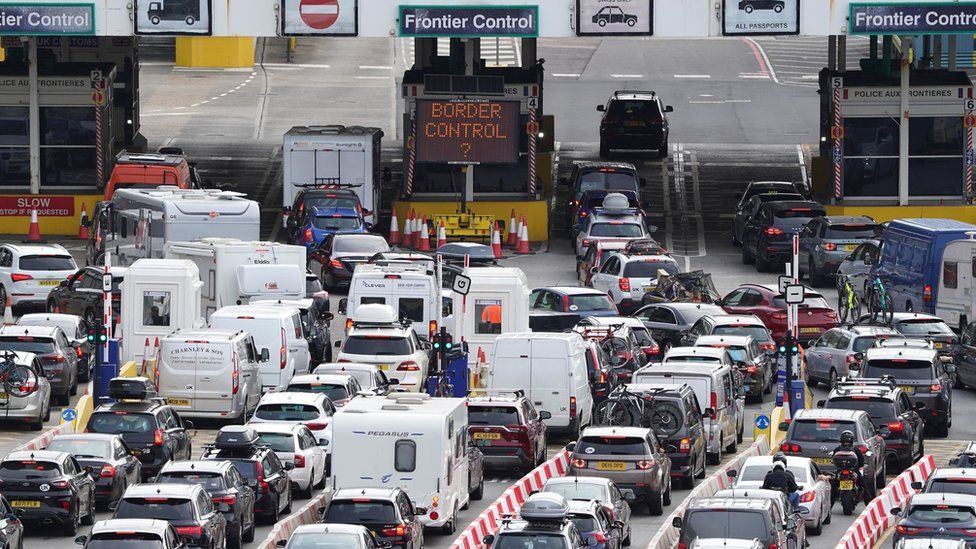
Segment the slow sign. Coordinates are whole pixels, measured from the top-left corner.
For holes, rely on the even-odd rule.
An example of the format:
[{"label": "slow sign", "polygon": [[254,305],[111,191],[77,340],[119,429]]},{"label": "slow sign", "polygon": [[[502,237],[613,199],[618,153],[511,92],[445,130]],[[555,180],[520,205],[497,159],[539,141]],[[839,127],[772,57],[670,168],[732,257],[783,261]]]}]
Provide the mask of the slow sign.
[{"label": "slow sign", "polygon": [[519,103],[511,101],[461,101],[417,100],[417,162],[512,163],[517,161]]}]

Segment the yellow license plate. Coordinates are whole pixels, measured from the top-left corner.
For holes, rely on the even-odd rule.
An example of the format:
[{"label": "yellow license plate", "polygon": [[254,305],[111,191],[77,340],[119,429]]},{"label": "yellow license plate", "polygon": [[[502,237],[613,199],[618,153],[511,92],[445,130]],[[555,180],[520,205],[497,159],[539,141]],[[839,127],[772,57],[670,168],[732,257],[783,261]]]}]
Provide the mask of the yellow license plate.
[{"label": "yellow license plate", "polygon": [[844,250],[847,251],[852,251],[856,249],[857,245],[858,244],[848,244],[844,246]]},{"label": "yellow license plate", "polygon": [[914,387],[910,386],[901,386],[902,389],[905,394],[912,394],[914,391]]},{"label": "yellow license plate", "polygon": [[799,333],[818,333],[822,330],[818,327],[801,327],[799,331],[801,332]]},{"label": "yellow license plate", "polygon": [[833,463],[831,458],[815,458],[813,459],[814,463],[821,465],[830,465]]},{"label": "yellow license plate", "polygon": [[11,507],[18,508],[40,508],[40,501],[32,501],[14,500],[10,502]]},{"label": "yellow license plate", "polygon": [[8,393],[4,392],[0,392],[0,400],[8,400],[9,398],[9,397]]},{"label": "yellow license plate", "polygon": [[851,480],[841,480],[839,484],[839,489],[842,490],[853,490],[854,488],[854,482]]},{"label": "yellow license plate", "polygon": [[625,462],[609,461],[601,461],[597,463],[597,469],[607,471],[623,471],[627,469],[627,466]]},{"label": "yellow license plate", "polygon": [[388,371],[390,367],[390,364],[379,364],[377,365],[381,371]]},{"label": "yellow license plate", "polygon": [[936,342],[934,345],[935,348],[938,349],[942,349],[943,347],[943,343]]},{"label": "yellow license plate", "polygon": [[39,281],[39,286],[55,286],[59,285],[60,281],[58,280],[43,280]]},{"label": "yellow license plate", "polygon": [[485,432],[477,433],[473,433],[473,439],[497,440],[501,439],[500,433]]},{"label": "yellow license plate", "polygon": [[190,399],[183,399],[167,398],[167,404],[175,406],[190,406]]}]

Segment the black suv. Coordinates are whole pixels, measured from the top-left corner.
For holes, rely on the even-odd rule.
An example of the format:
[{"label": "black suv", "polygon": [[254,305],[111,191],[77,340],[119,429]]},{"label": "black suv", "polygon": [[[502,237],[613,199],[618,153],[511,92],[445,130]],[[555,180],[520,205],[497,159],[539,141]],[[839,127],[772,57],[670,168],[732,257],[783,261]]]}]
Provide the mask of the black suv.
[{"label": "black suv", "polygon": [[639,177],[637,169],[633,164],[621,162],[587,161],[574,161],[569,178],[563,177],[559,179],[559,183],[570,188],[570,201],[566,213],[566,225],[568,233],[572,236],[576,234],[576,217],[581,206],[581,201],[584,193],[588,191],[598,191],[615,192],[626,191],[633,192],[635,197],[640,197],[640,187],[646,186],[646,181]]},{"label": "black suv", "polygon": [[[82,317],[89,325],[93,325],[101,321],[103,310],[103,299],[102,278],[104,271],[103,267],[89,266],[78,271],[68,279],[60,282],[59,286],[52,288],[48,296],[46,307],[47,312],[73,314]],[[113,278],[112,291],[112,314],[114,323],[118,323],[121,307],[121,291],[120,286],[127,268],[112,267],[111,272]]]},{"label": "black suv", "polygon": [[18,519],[25,522],[37,522],[43,525],[58,524],[65,535],[75,535],[79,524],[91,525],[95,521],[95,494],[91,467],[82,467],[72,455],[65,452],[41,450],[11,451],[0,464],[0,493],[6,497]]},{"label": "black suv", "polygon": [[[909,467],[924,454],[924,423],[916,410],[921,403],[913,404],[903,390],[896,385],[893,378],[877,379],[860,378],[839,381],[826,399],[818,402],[818,407],[860,410],[867,412],[873,425],[884,435],[887,457],[894,462],[899,469],[904,469]],[[887,430],[882,430],[881,426],[887,426]]]},{"label": "black suv", "polygon": [[802,230],[812,218],[828,215],[822,205],[812,201],[776,201],[765,203],[753,217],[747,221],[742,231],[742,263],[747,265],[755,263],[758,272],[770,271],[778,264],[787,260],[791,256],[793,234]]},{"label": "black suv", "polygon": [[[147,480],[155,476],[163,465],[172,460],[189,460],[191,455],[191,439],[188,430],[193,428],[193,423],[181,419],[176,411],[162,400],[144,394],[148,399],[136,401],[125,400],[99,406],[91,415],[86,426],[86,432],[120,435],[132,454],[137,457],[142,464],[142,479]],[[115,398],[130,398],[137,395],[113,396],[111,384],[109,395]],[[127,378],[135,383],[145,378]]]},{"label": "black suv", "polygon": [[598,105],[597,110],[604,113],[600,125],[600,157],[608,157],[612,149],[620,149],[657,150],[660,157],[666,157],[668,153],[669,124],[666,113],[673,112],[673,107],[669,105],[665,106],[654,91],[639,91],[617,90],[605,105]]},{"label": "black suv", "polygon": [[252,428],[245,426],[225,426],[218,431],[214,445],[205,445],[201,460],[229,461],[233,463],[250,488],[256,492],[255,513],[262,516],[268,524],[276,524],[282,514],[288,515],[291,511],[293,498],[288,471],[295,467],[292,463],[283,464],[271,448],[259,444],[259,436]]},{"label": "black suv", "polygon": [[360,199],[352,189],[344,188],[329,188],[329,185],[318,188],[308,188],[300,191],[296,194],[293,205],[284,209],[288,242],[300,245],[305,245],[306,241],[302,232],[309,223],[309,216],[316,208],[329,209],[335,209],[339,208],[356,210],[363,216],[372,215],[371,211],[363,209]]},{"label": "black suv", "polygon": [[935,349],[887,347],[868,349],[862,367],[861,378],[879,378],[883,376],[891,376],[897,384],[905,390],[912,402],[921,405],[918,409],[924,420],[926,425],[935,435],[943,438],[947,437],[952,421],[952,380],[951,376],[955,369],[954,365],[943,363]]}]

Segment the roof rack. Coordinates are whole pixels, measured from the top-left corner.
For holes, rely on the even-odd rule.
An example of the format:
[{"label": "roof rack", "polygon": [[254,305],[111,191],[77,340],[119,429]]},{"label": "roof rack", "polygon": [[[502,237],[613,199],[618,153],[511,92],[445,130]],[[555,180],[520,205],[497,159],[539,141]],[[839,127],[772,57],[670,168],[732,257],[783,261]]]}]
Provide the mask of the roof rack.
[{"label": "roof rack", "polygon": [[894,377],[890,375],[883,375],[878,378],[851,378],[846,376],[839,379],[835,386],[836,390],[860,388],[868,388],[881,386],[893,389],[898,386]]},{"label": "roof rack", "polygon": [[606,215],[617,215],[621,216],[628,215],[640,215],[640,211],[639,208],[631,207],[629,206],[625,208],[609,208],[601,206],[592,208],[595,214]]},{"label": "roof rack", "polygon": [[315,178],[315,182],[304,184],[291,184],[294,187],[309,189],[342,189],[362,187],[362,183],[353,184],[351,183],[341,183],[339,177],[330,177],[326,178]]},{"label": "roof rack", "polygon": [[618,97],[619,95],[626,94],[648,94],[652,96],[656,96],[656,92],[651,90],[615,90],[614,93],[614,97]]},{"label": "roof rack", "polygon": [[480,388],[474,388],[469,390],[469,396],[472,397],[485,396],[489,397],[504,396],[510,396],[516,398],[520,398],[525,397],[525,389],[502,389]]}]

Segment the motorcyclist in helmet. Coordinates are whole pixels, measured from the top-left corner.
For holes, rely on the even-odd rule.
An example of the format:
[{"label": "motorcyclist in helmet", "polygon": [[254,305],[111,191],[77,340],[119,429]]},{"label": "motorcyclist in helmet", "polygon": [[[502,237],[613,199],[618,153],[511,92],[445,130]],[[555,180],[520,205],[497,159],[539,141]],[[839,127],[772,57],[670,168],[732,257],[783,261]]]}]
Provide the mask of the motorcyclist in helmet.
[{"label": "motorcyclist in helmet", "polygon": [[798,485],[796,483],[794,474],[787,469],[785,456],[778,455],[773,458],[773,468],[765,475],[763,483],[762,489],[777,490],[787,494],[794,509],[796,509],[799,503]]},{"label": "motorcyclist in helmet", "polygon": [[[865,504],[875,497],[875,490],[874,479],[868,479],[864,472],[865,458],[864,454],[859,447],[855,446],[855,438],[854,433],[850,430],[844,430],[840,436],[840,444],[833,450],[833,454],[840,451],[853,452],[857,458],[857,468],[860,473],[859,477],[864,497]],[[836,500],[837,488],[836,481],[832,485],[832,500]]]}]

